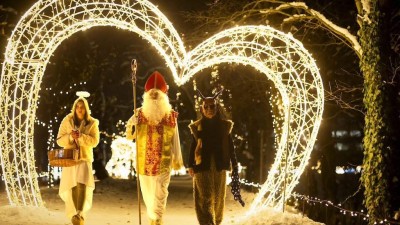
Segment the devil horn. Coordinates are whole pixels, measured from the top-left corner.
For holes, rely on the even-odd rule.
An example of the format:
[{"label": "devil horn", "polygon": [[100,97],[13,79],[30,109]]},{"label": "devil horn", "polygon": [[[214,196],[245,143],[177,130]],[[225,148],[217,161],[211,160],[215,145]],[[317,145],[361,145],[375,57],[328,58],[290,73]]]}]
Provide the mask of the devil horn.
[{"label": "devil horn", "polygon": [[214,99],[215,99],[220,95],[221,95],[224,89],[223,88],[215,94],[213,98]]},{"label": "devil horn", "polygon": [[204,95],[201,93],[199,89],[197,89],[197,91],[200,96],[203,100],[205,99]]}]

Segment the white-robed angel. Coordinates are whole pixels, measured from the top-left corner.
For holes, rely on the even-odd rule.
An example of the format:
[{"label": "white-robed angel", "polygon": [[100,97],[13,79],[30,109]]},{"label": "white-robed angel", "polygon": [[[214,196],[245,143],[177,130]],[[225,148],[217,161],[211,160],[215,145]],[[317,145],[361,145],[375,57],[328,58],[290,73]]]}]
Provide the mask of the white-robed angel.
[{"label": "white-robed angel", "polygon": [[95,188],[94,177],[92,170],[93,154],[93,148],[97,146],[99,142],[99,121],[96,119],[90,116],[90,111],[88,103],[85,97],[87,97],[89,93],[84,93],[77,98],[74,103],[71,112],[61,122],[57,137],[57,144],[66,149],[73,149],[79,146],[80,150],[80,163],[71,167],[63,167],[62,170],[60,185],[59,190],[59,195],[65,203],[65,208],[67,216],[71,220],[74,225],[83,225],[86,214],[92,206],[93,192]]},{"label": "white-robed angel", "polygon": [[163,77],[159,72],[155,71],[147,80],[145,86],[145,92],[143,98],[143,104],[128,121],[127,126],[126,135],[127,139],[133,140],[135,137],[134,129],[136,124],[137,134],[137,166],[136,170],[139,176],[142,195],[147,209],[147,214],[151,225],[161,225],[164,212],[166,207],[171,168],[178,170],[183,166],[177,121],[178,113],[172,110],[167,94],[168,87]]}]

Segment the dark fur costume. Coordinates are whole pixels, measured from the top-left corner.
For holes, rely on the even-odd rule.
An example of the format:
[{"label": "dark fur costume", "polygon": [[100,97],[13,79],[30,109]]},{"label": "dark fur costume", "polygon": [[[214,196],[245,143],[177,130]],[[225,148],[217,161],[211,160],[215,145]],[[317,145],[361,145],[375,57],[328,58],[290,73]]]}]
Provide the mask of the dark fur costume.
[{"label": "dark fur costume", "polygon": [[218,225],[222,222],[225,203],[226,191],[226,170],[216,171],[212,165],[212,169],[208,171],[204,171],[197,173],[195,173],[194,178],[193,187],[195,206],[196,214],[200,225]]},{"label": "dark fur costume", "polygon": [[[190,150],[189,159],[189,168],[193,169],[195,173],[193,186],[194,190],[195,207],[198,220],[201,225],[219,225],[222,221],[225,202],[226,190],[226,171],[231,169],[231,165],[237,168],[237,162],[232,140],[231,135],[233,124],[230,120],[222,120],[217,116],[211,119],[203,118],[189,125],[189,127],[193,135],[193,142]],[[195,161],[196,149],[201,160]],[[201,145],[197,144],[199,139],[201,140]],[[202,149],[198,149],[200,145]]]}]

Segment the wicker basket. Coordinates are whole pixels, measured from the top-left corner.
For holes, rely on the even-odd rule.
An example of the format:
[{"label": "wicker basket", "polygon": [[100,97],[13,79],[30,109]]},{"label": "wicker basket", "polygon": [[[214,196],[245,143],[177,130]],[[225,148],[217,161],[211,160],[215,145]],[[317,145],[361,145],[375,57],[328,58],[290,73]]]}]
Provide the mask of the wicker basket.
[{"label": "wicker basket", "polygon": [[50,165],[56,167],[68,167],[76,165],[80,163],[79,156],[79,149],[66,149],[60,148],[62,149],[53,149],[48,152],[48,156],[49,162]]}]

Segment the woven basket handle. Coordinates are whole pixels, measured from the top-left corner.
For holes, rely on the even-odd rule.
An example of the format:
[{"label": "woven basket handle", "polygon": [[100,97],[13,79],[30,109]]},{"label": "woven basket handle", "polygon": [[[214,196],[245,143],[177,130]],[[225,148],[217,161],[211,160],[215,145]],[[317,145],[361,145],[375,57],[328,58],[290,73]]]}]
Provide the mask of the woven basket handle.
[{"label": "woven basket handle", "polygon": [[77,156],[76,158],[74,157],[75,160],[79,160],[81,158],[81,154],[79,142],[77,139],[74,139],[74,142],[76,146]]},{"label": "woven basket handle", "polygon": [[75,144],[78,149],[80,148],[80,146],[78,140],[74,139]]},{"label": "woven basket handle", "polygon": [[[74,142],[78,150],[79,148],[80,150],[80,147],[79,142],[75,139],[74,138]],[[62,136],[58,137],[57,139],[53,140],[53,142],[50,146],[50,147],[54,145],[51,145],[55,142],[56,144],[56,141],[60,139]]]}]

